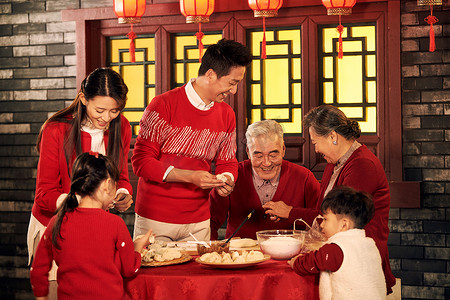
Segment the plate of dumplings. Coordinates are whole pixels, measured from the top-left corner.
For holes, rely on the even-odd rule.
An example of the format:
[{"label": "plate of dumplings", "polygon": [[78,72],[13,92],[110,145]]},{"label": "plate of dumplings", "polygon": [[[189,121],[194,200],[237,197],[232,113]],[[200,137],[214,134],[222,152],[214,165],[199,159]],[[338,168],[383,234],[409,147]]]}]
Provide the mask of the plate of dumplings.
[{"label": "plate of dumplings", "polygon": [[229,253],[224,252],[220,253],[216,252],[206,253],[196,259],[195,261],[200,264],[216,268],[229,269],[243,268],[255,265],[261,263],[270,259],[270,255],[266,255],[259,251],[255,251],[243,251],[240,253],[237,251],[232,251]]},{"label": "plate of dumplings", "polygon": [[192,258],[187,252],[176,248],[168,247],[166,243],[158,241],[156,241],[141,252],[141,266],[150,267],[155,267],[171,265],[175,264],[179,264],[190,261]]}]

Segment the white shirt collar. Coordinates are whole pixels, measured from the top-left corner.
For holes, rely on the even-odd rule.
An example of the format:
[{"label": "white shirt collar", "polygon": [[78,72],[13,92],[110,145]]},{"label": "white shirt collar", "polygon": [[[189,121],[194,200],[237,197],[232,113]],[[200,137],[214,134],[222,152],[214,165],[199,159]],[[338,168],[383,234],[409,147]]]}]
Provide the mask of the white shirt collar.
[{"label": "white shirt collar", "polygon": [[203,101],[197,93],[193,87],[192,82],[196,80],[195,79],[191,79],[186,85],[185,87],[185,91],[187,95],[187,97],[191,104],[196,108],[204,111],[208,110],[212,108],[214,104],[214,101],[211,101],[211,103],[207,105]]},{"label": "white shirt collar", "polygon": [[104,141],[104,135],[105,131],[103,129],[91,128],[87,126],[83,125],[82,124],[81,129],[82,131],[86,132],[91,135],[91,151],[98,152],[103,155],[106,155],[106,151]]}]

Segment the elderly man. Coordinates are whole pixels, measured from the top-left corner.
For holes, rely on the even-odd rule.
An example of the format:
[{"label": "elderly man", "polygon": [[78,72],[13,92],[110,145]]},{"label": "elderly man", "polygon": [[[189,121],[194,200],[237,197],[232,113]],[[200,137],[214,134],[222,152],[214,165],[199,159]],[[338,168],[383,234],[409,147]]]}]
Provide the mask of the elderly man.
[{"label": "elderly man", "polygon": [[227,218],[226,238],[230,236],[251,211],[255,210],[254,214],[240,230],[236,235],[245,238],[255,238],[257,231],[269,229],[292,229],[295,220],[301,218],[310,224],[319,213],[316,209],[316,205],[319,193],[320,184],[309,170],[283,159],[285,152],[282,127],[276,122],[272,120],[266,120],[252,123],[246,131],[247,146],[246,151],[250,159],[239,163],[238,178],[233,193],[223,198],[213,189],[210,194],[211,228],[211,239],[218,239],[218,230]]}]

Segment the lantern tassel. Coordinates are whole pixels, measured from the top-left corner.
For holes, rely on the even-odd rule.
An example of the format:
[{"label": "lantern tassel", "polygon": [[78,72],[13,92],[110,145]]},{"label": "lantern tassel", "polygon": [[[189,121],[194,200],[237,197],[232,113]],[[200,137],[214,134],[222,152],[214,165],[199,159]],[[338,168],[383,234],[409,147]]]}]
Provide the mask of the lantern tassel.
[{"label": "lantern tassel", "polygon": [[266,59],[266,30],[265,21],[265,17],[263,17],[263,36],[261,52],[261,59]]},{"label": "lantern tassel", "polygon": [[341,59],[343,58],[343,48],[342,35],[344,28],[341,24],[341,15],[339,15],[339,25],[337,26],[337,30],[339,33],[339,35],[338,58]]},{"label": "lantern tassel", "polygon": [[130,60],[133,64],[135,61],[135,47],[134,40],[137,36],[133,31],[133,24],[131,24],[131,31],[126,35],[130,40],[129,52],[130,54]]},{"label": "lantern tassel", "polygon": [[426,16],[425,20],[430,26],[430,35],[429,52],[434,52],[435,50],[435,34],[433,24],[437,23],[438,21],[438,19],[434,16],[433,15],[433,7],[434,6],[430,5],[431,14],[427,17]]},{"label": "lantern tassel", "polygon": [[202,39],[204,35],[201,29],[201,23],[199,23],[199,30],[195,35],[197,38],[199,46],[199,61],[201,64],[202,60],[203,49],[204,47],[202,41]]}]

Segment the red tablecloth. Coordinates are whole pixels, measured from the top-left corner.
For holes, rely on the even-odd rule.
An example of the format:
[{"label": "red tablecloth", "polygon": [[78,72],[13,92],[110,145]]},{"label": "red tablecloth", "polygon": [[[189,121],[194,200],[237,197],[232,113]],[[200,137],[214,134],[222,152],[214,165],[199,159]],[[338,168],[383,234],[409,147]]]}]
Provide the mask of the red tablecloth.
[{"label": "red tablecloth", "polygon": [[181,300],[186,299],[198,300],[241,299],[256,299],[266,300],[273,299],[283,299],[310,300],[319,299],[317,277],[303,277],[296,274],[285,261],[270,260],[244,269],[216,269],[199,264],[194,261],[182,264],[160,267],[142,267],[136,277],[125,281],[125,288],[128,295],[133,299]]}]

